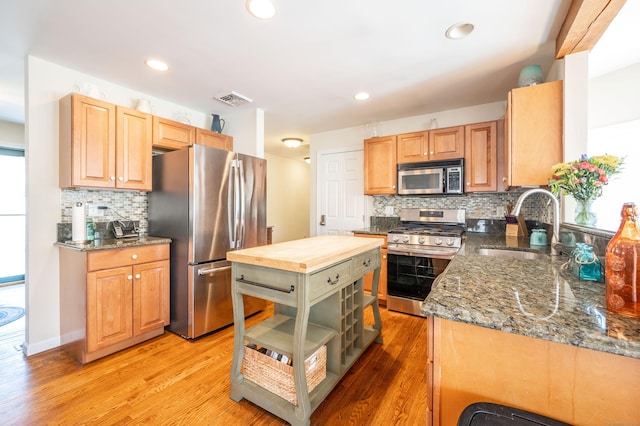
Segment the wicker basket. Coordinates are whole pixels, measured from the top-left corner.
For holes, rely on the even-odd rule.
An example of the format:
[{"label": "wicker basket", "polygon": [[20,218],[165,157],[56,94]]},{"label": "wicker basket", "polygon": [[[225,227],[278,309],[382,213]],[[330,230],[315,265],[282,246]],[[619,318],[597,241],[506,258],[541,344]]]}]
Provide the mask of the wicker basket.
[{"label": "wicker basket", "polygon": [[[244,346],[244,356],[243,375],[246,378],[297,406],[297,401],[296,392],[293,374],[293,367],[278,361],[258,351]],[[314,353],[305,360],[305,366],[307,386],[309,393],[326,377],[326,346],[322,346]]]}]

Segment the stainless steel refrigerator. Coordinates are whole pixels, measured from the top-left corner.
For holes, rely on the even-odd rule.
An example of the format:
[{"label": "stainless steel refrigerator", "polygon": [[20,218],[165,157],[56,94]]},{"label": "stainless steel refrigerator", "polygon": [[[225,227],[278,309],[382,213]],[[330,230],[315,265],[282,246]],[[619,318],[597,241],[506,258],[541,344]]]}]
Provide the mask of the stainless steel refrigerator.
[{"label": "stainless steel refrigerator", "polygon": [[[233,323],[233,313],[231,295],[231,264],[226,259],[226,252],[266,244],[266,160],[200,145],[190,147],[153,156],[153,190],[149,194],[149,231],[151,235],[171,238],[171,289],[170,304],[171,320],[169,330],[186,338],[192,339]],[[245,297],[245,315],[250,315],[264,308],[265,304],[263,300]]]}]

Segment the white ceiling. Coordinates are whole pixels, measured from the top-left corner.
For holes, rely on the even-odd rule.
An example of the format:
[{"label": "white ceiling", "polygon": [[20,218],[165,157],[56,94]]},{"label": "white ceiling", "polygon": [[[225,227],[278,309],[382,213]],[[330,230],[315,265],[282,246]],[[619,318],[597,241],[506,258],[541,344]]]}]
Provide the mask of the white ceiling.
[{"label": "white ceiling", "polygon": [[[2,1],[0,14],[0,119],[20,122],[24,120],[23,56],[29,54],[192,109],[224,116],[233,109],[211,98],[234,90],[254,100],[252,104],[235,108],[262,108],[265,112],[265,151],[275,155],[302,158],[308,150],[309,134],[374,122],[505,100],[509,90],[516,86],[520,68],[538,62],[546,73],[554,60],[555,39],[569,6],[570,0],[449,0],[445,2],[433,0],[326,0],[315,2],[276,0],[276,17],[265,22],[248,15],[244,0],[63,0],[31,0],[27,1]],[[463,40],[449,40],[443,36],[449,25],[466,21],[475,25],[475,31]],[[142,62],[150,56],[167,61],[171,69],[163,75],[149,70]],[[284,149],[280,140],[288,135],[306,140],[301,150]],[[369,101],[357,102],[351,97],[362,89],[371,93]]]}]

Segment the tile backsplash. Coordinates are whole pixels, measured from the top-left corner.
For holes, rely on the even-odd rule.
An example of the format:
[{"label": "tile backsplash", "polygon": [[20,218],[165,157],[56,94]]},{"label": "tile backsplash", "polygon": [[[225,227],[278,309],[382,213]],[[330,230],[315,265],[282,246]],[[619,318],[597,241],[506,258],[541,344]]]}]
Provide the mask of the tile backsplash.
[{"label": "tile backsplash", "polygon": [[[77,202],[81,202],[85,204],[87,213],[96,223],[107,222],[120,219],[139,221],[139,228],[141,233],[146,233],[148,228],[148,200],[146,192],[138,191],[79,190],[62,189],[61,192],[61,203],[60,201],[62,223],[71,223],[72,219],[72,211],[73,205]],[[89,206],[104,206],[108,208],[100,211],[104,216],[89,215]]]},{"label": "tile backsplash", "polygon": [[[521,189],[508,192],[496,193],[476,193],[454,196],[407,197],[403,196],[374,196],[372,216],[397,216],[401,208],[421,208],[466,209],[466,219],[504,219],[503,208],[508,204],[515,205],[518,198],[526,189]],[[522,207],[521,214],[528,220],[536,220],[551,224],[553,211],[550,201],[545,195],[534,194],[526,199]],[[387,206],[393,207],[393,215],[385,214]]]}]

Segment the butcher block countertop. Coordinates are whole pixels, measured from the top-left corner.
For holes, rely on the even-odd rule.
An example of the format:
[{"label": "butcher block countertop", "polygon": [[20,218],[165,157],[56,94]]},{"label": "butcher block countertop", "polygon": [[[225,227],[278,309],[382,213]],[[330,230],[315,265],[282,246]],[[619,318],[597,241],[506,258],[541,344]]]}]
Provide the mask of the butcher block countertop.
[{"label": "butcher block countertop", "polygon": [[231,261],[307,274],[372,249],[379,248],[383,243],[382,239],[364,238],[345,236],[320,236],[239,250],[227,253],[227,260]]}]

